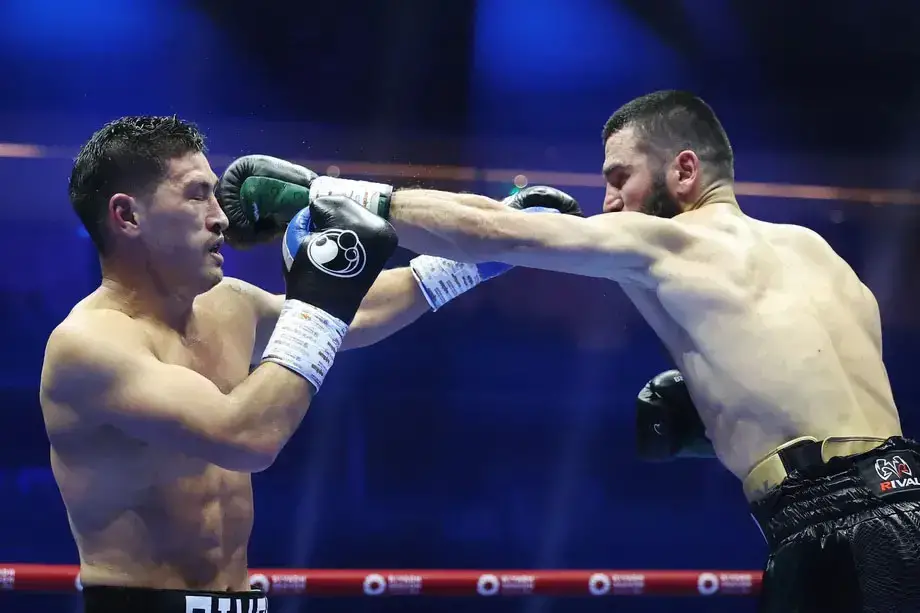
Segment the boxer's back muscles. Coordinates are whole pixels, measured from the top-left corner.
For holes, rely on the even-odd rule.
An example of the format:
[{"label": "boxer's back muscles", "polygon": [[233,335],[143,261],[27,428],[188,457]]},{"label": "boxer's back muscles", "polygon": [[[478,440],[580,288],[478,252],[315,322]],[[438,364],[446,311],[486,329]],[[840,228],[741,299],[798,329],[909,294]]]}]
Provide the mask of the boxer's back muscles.
[{"label": "boxer's back muscles", "polygon": [[[246,439],[247,426],[224,417],[230,392],[248,377],[257,317],[243,292],[234,291],[232,282],[225,282],[195,300],[192,333],[183,336],[127,312],[99,291],[81,302],[50,338],[43,368],[41,402],[51,446],[52,467],[64,500],[81,559],[81,579],[87,584],[230,590],[248,589],[245,555],[253,519],[250,471],[258,469],[260,448],[255,434]],[[286,400],[308,404],[310,398],[302,393]],[[296,377],[286,371],[267,376]]]},{"label": "boxer's back muscles", "polygon": [[480,197],[438,198],[427,193],[399,192],[391,203],[391,219],[424,237],[431,254],[476,262],[492,261],[613,280],[620,284],[668,348],[684,375],[719,457],[731,471],[743,478],[753,465],[779,445],[801,436],[840,436],[887,437],[900,434],[899,421],[881,355],[881,333],[877,301],[849,267],[819,236],[801,227],[768,224],[745,217],[734,203],[734,194],[723,186],[708,193],[706,206],[668,219],[629,210],[584,218],[548,214],[526,215]]},{"label": "boxer's back muscles", "polygon": [[902,433],[881,354],[881,330],[877,302],[848,265],[816,234],[801,227],[769,224],[743,216],[734,206],[715,204],[668,221],[685,225],[692,239],[670,255],[660,256],[650,268],[633,276],[613,275],[671,352],[685,378],[720,460],[742,479],[757,461],[784,442],[803,436],[872,436],[884,438]]}]

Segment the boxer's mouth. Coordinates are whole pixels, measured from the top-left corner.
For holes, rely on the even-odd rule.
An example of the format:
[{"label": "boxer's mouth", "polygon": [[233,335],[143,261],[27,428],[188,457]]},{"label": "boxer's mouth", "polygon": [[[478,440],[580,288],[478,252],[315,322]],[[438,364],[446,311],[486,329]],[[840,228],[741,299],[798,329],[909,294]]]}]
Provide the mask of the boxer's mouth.
[{"label": "boxer's mouth", "polygon": [[211,253],[218,253],[224,243],[224,239],[220,238],[217,242],[212,245],[208,250]]}]

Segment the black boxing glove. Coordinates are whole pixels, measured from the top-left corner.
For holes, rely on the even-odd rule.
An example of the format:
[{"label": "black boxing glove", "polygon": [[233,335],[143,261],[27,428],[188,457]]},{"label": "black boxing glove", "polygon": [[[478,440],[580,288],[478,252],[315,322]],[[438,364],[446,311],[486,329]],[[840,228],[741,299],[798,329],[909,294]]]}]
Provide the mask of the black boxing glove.
[{"label": "black boxing glove", "polygon": [[646,461],[662,461],[674,458],[699,457],[714,458],[715,454],[711,442],[706,436],[705,428],[692,401],[681,373],[676,370],[669,370],[658,375],[646,384],[639,393],[637,400],[637,445],[639,458]]},{"label": "black boxing glove", "polygon": [[318,390],[365,295],[398,245],[397,235],[389,223],[344,196],[320,197],[296,214],[289,223],[282,242],[286,298],[281,314],[261,360],[277,363],[303,376]]},{"label": "black boxing glove", "polygon": [[577,201],[569,195],[555,188],[546,186],[530,186],[502,200],[503,204],[511,208],[521,210],[535,207],[555,209],[561,213],[583,217],[584,215]]},{"label": "black boxing glove", "polygon": [[248,155],[233,161],[220,178],[215,196],[230,222],[226,235],[228,243],[236,247],[243,247],[272,240],[283,233],[288,222],[309,203],[309,188],[318,175],[306,168],[281,159],[263,155]]}]

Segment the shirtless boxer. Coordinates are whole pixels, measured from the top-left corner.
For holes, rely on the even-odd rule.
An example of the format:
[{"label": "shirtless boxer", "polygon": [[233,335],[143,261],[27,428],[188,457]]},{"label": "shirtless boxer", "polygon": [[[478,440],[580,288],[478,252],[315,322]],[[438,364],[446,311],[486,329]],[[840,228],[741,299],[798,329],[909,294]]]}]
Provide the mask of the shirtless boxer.
[{"label": "shirtless boxer", "polygon": [[[880,315],[873,294],[819,235],[805,228],[757,221],[741,212],[733,190],[733,156],[728,138],[712,110],[692,93],[656,92],[628,103],[613,114],[604,129],[606,195],[602,215],[586,218],[570,215],[524,215],[478,195],[462,197],[424,190],[396,191],[381,208],[372,196],[386,189],[325,177],[310,186],[310,196],[349,193],[389,219],[407,248],[464,262],[491,261],[609,279],[618,283],[662,340],[687,381],[672,371],[654,379],[640,396],[641,445],[668,454],[698,453],[709,444],[718,458],[739,480],[770,546],[760,610],[776,612],[919,611],[920,607],[920,461],[917,442],[904,439],[882,357]],[[545,204],[567,213],[578,208],[569,196],[543,188]]]},{"label": "shirtless boxer", "polygon": [[[51,446],[52,467],[64,501],[78,550],[87,613],[187,611],[186,596],[196,611],[227,611],[233,597],[249,612],[249,601],[265,606],[248,593],[247,550],[253,519],[251,474],[268,467],[297,428],[337,351],[372,344],[410,323],[431,308],[410,267],[379,272],[393,248],[389,226],[354,203],[321,200],[311,205],[314,230],[350,230],[362,240],[364,253],[338,240],[344,257],[328,259],[330,242],[317,241],[307,260],[297,249],[311,228],[302,206],[285,210],[283,224],[268,205],[257,227],[228,222],[227,215],[239,220],[231,172],[221,186],[226,215],[215,197],[216,178],[207,161],[202,134],[193,126],[173,117],[126,117],[106,125],[85,144],[75,163],[69,189],[73,206],[101,254],[103,277],[100,287],[76,306],[48,340],[41,382],[41,403]],[[270,240],[285,230],[286,296],[274,296],[243,281],[223,277],[220,249],[225,233],[241,244]],[[486,274],[498,274],[503,268],[493,266]]]}]

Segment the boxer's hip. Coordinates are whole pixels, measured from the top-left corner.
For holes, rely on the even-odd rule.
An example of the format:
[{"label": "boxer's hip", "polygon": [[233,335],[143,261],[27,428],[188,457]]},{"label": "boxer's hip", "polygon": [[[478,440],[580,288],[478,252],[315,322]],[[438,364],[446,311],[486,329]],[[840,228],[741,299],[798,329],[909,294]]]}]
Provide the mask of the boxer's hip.
[{"label": "boxer's hip", "polygon": [[813,437],[801,437],[782,444],[754,465],[743,481],[743,487],[746,498],[751,503],[756,502],[780,486],[793,472],[816,467],[825,464],[835,457],[849,457],[868,452],[886,443],[886,439],[875,437],[833,437],[821,440]]},{"label": "boxer's hip", "polygon": [[[821,458],[821,442],[811,442],[814,448],[801,450],[798,466],[791,466],[788,475],[779,485],[765,490],[751,504],[752,513],[769,545],[770,555],[765,568],[760,612],[832,611],[839,613],[854,611],[920,610],[920,445],[915,441],[894,437],[876,444],[867,451],[844,457]],[[787,456],[784,460],[791,465],[797,461]]]},{"label": "boxer's hip", "polygon": [[246,613],[267,613],[267,599],[264,593],[256,591],[238,592],[220,592],[142,588],[111,586],[84,586],[83,591],[84,613],[235,613],[239,611]]},{"label": "boxer's hip", "polygon": [[849,438],[818,441],[801,439],[784,448],[797,447],[794,454],[775,453],[779,463],[772,470],[777,474],[786,474],[784,478],[774,485],[760,473],[756,479],[768,486],[757,489],[749,486],[762,463],[753,469],[744,484],[752,512],[771,547],[806,530],[819,532],[852,525],[865,519],[895,514],[904,509],[920,510],[920,443],[900,437],[893,437],[886,440]]}]

